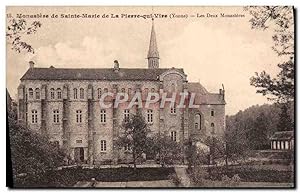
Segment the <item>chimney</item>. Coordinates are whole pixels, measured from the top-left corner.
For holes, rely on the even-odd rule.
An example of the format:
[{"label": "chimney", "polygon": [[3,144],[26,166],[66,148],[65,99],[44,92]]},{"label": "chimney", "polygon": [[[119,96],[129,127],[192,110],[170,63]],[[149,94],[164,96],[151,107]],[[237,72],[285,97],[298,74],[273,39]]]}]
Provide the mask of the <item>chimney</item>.
[{"label": "chimney", "polygon": [[118,60],[114,60],[114,70],[115,72],[119,71],[119,64]]},{"label": "chimney", "polygon": [[32,68],[34,68],[35,63],[33,61],[29,61],[29,66],[30,70]]},{"label": "chimney", "polygon": [[222,100],[225,100],[225,89],[223,83],[222,85],[222,89],[220,89],[220,95],[222,96]]}]

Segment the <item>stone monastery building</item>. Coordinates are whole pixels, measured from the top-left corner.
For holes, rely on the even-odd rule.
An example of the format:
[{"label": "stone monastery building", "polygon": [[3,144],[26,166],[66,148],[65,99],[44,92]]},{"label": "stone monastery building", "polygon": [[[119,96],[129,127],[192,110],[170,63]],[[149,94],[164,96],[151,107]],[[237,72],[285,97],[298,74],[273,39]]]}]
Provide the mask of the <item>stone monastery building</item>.
[{"label": "stone monastery building", "polygon": [[[34,130],[47,136],[50,141],[63,148],[74,162],[81,163],[98,164],[110,162],[116,163],[120,160],[127,160],[126,154],[127,148],[121,150],[116,147],[115,143],[119,133],[120,126],[128,115],[136,112],[138,108],[110,108],[102,109],[99,103],[100,96],[108,92],[125,92],[129,94],[129,99],[135,92],[141,92],[142,97],[149,92],[179,92],[196,93],[194,104],[199,105],[199,108],[191,108],[177,109],[175,105],[162,108],[152,106],[139,109],[146,121],[152,134],[163,133],[180,144],[184,148],[189,140],[200,142],[208,136],[215,135],[220,136],[224,134],[225,126],[225,92],[223,87],[218,93],[209,93],[199,82],[187,82],[187,76],[182,68],[159,68],[159,55],[153,21],[152,26],[149,49],[147,57],[148,61],[148,68],[121,68],[116,60],[112,68],[83,68],[79,69],[73,68],[41,68],[35,67],[33,62],[30,62],[30,67],[21,79],[18,89],[18,120]],[[154,157],[145,155],[148,160]]]}]

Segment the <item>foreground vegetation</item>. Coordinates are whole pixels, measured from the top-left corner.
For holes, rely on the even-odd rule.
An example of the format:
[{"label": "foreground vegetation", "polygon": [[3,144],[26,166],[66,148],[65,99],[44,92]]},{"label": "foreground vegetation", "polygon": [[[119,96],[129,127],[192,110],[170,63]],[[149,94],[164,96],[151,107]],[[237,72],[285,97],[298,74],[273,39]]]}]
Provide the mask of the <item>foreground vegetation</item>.
[{"label": "foreground vegetation", "polygon": [[93,177],[96,181],[109,182],[116,182],[139,181],[169,180],[175,173],[174,168],[129,168],[125,167],[119,168],[105,168],[101,169],[97,168],[90,169],[79,167],[75,167],[73,168],[67,168],[59,170],[54,170],[46,172],[43,176],[44,177],[39,179],[33,178],[19,178],[19,181],[17,183],[17,187],[71,187],[75,185],[79,181],[90,181]]},{"label": "foreground vegetation", "polygon": [[193,168],[192,170],[188,170],[188,173],[195,187],[205,187],[214,182],[221,182],[221,186],[228,187],[234,187],[244,182],[253,182],[266,183],[264,182],[273,183],[294,183],[294,171],[291,169],[278,171],[280,170],[257,167],[253,165],[247,166],[230,166],[227,170],[224,166],[220,167],[202,168],[204,167]]}]

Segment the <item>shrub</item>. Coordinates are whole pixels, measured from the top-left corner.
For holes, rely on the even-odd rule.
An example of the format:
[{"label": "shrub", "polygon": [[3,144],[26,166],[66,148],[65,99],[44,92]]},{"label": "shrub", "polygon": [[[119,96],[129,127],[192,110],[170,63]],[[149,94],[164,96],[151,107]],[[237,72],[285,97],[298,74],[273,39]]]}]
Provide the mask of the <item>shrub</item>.
[{"label": "shrub", "polygon": [[241,180],[238,174],[236,174],[231,178],[226,175],[223,175],[222,178],[222,185],[226,187],[233,187],[237,186],[240,182]]}]

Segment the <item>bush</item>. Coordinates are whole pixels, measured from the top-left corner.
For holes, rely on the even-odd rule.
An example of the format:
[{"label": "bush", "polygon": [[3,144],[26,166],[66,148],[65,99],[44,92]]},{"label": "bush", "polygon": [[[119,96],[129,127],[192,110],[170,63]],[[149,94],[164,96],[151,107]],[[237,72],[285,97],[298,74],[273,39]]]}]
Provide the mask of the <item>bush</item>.
[{"label": "bush", "polygon": [[222,178],[222,185],[226,187],[233,187],[238,185],[241,181],[241,180],[238,174],[236,174],[231,178],[226,175],[223,175]]},{"label": "bush", "polygon": [[37,182],[43,179],[45,174],[50,170],[54,169],[62,165],[65,154],[54,144],[50,143],[46,137],[38,133],[37,133],[22,125],[20,125],[14,120],[8,118],[9,130],[10,144],[12,167],[14,187],[25,186],[29,183],[33,182]]},{"label": "bush", "polygon": [[197,186],[204,185],[205,183],[205,178],[206,180],[209,176],[209,175],[206,169],[205,168],[197,167],[195,169],[194,167],[191,173],[192,179],[195,184],[197,184]]}]

